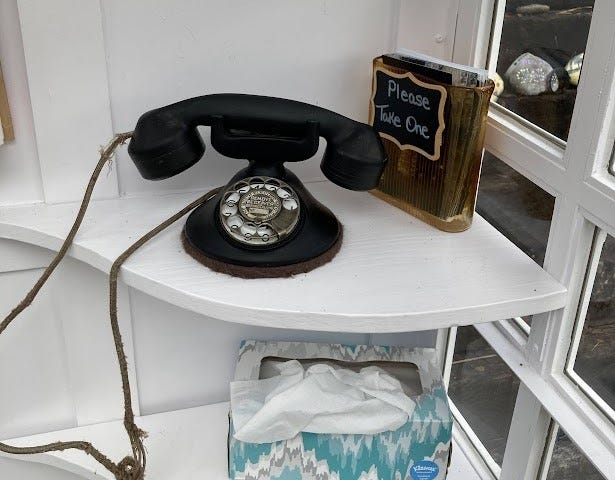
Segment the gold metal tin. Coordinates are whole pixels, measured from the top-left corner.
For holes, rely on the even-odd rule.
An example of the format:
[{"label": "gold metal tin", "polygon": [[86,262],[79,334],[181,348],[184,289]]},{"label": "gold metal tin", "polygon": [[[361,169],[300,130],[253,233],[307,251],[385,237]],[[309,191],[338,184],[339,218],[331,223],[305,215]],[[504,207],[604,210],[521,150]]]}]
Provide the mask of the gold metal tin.
[{"label": "gold metal tin", "polygon": [[[474,211],[482,158],[489,102],[495,84],[490,80],[486,86],[473,88],[444,85],[413,73],[420,80],[437,85],[441,85],[447,90],[447,101],[444,114],[445,122],[444,139],[439,159],[433,160],[411,149],[401,150],[397,143],[386,138],[382,138],[388,162],[378,188],[371,191],[374,195],[432,225],[442,230],[450,232],[460,232],[470,227]],[[374,71],[378,68],[397,75],[406,73],[406,70],[384,64],[381,58],[375,58]]]}]

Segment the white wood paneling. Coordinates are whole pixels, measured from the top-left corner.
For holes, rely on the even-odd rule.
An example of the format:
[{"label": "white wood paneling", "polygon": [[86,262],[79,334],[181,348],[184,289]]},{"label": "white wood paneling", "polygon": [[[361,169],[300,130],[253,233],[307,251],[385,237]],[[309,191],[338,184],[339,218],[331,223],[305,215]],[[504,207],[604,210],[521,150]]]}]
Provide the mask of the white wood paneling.
[{"label": "white wood paneling", "polygon": [[[371,59],[395,47],[391,26],[397,17],[398,1],[345,0],[306,2],[279,0],[252,1],[146,0],[106,0],[102,2],[106,48],[108,57],[113,120],[117,130],[132,130],[140,114],[150,109],[190,97],[212,93],[233,92],[279,96],[313,103],[359,120],[367,121],[369,95],[371,90]],[[204,185],[223,184],[242,166],[241,162],[219,156],[210,148],[203,161],[189,171],[167,182],[149,182],[141,179],[125,152],[120,153],[119,171],[122,192],[129,194],[146,190],[202,189]],[[303,180],[321,178],[318,159],[292,165]]]},{"label": "white wood paneling", "polygon": [[[75,426],[73,405],[68,378],[68,371],[61,325],[53,308],[48,287],[44,287],[33,304],[16,319],[0,337],[0,431],[0,439]],[[31,271],[4,273],[0,274],[0,318],[4,318],[11,308],[22,299],[40,274],[40,269]]]},{"label": "white wood paneling", "polygon": [[49,250],[28,244],[11,240],[0,239],[0,273],[5,272],[24,270],[35,268],[46,267],[50,262],[53,257],[54,252]]},{"label": "white wood paneling", "polygon": [[[435,0],[427,9],[421,0],[298,2],[226,2],[85,0],[19,0],[32,104],[26,86],[26,68],[21,51],[19,27],[15,0],[0,1],[0,60],[11,63],[9,93],[17,120],[18,142],[0,149],[0,204],[38,201],[44,198],[51,203],[78,199],[95,158],[97,147],[111,135],[110,100],[117,130],[129,130],[144,110],[190,96],[221,91],[240,91],[284,96],[316,103],[361,120],[366,118],[371,58],[398,45],[450,59],[458,0]],[[0,416],[14,410],[27,416],[26,430],[38,431],[77,420],[82,424],[118,416],[117,373],[109,347],[104,275],[71,260],[56,276],[64,282],[52,302],[44,295],[41,302],[56,309],[29,310],[35,320],[46,325],[35,341],[46,346],[29,352],[21,378],[6,383],[8,392],[19,393],[25,388],[23,378],[44,378],[36,387],[41,390],[57,380],[38,417],[30,415],[31,403],[40,400],[38,395],[13,409],[0,405]],[[137,320],[137,366],[145,410],[152,411],[224,399],[238,339],[245,337],[353,341],[365,341],[365,335],[292,332],[225,323],[188,312],[134,291]],[[222,184],[242,163],[222,158],[211,152],[192,172],[164,184],[141,181],[124,152],[121,159],[122,191],[130,195],[148,190],[202,189],[204,184]],[[40,266],[46,255],[25,258],[30,248],[10,247],[18,258],[2,259],[7,270]],[[86,251],[95,267],[106,268],[115,251],[104,257],[95,247],[87,252],[81,244],[75,250],[77,258]],[[170,479],[178,470],[168,471],[167,455],[155,448],[155,471]],[[97,246],[125,237],[120,228],[116,237],[106,237],[110,224],[89,223],[101,237]],[[0,339],[2,366],[22,358],[16,343],[4,348]],[[298,166],[302,179],[321,178],[316,160]],[[118,190],[114,172],[97,191],[98,196],[115,196]],[[22,275],[33,281],[37,272],[19,272],[0,277],[15,290]],[[403,335],[403,342],[429,342],[433,333]],[[400,343],[399,335],[373,335],[373,343]],[[0,477],[15,471],[15,478],[35,478],[0,463]],[[450,478],[473,478],[464,466],[456,473],[454,460]],[[23,317],[23,338],[40,332]],[[0,288],[0,310],[13,303]],[[53,359],[41,368],[34,364],[41,354]],[[108,96],[105,48],[108,61],[112,98]],[[69,368],[64,363],[62,341],[67,341]],[[130,348],[130,324],[124,324],[126,345]],[[49,311],[61,314],[66,337],[62,339],[62,325]],[[147,290],[156,295],[160,287],[154,280]],[[401,7],[400,29],[391,28]],[[64,231],[47,238],[55,246]],[[73,388],[75,413],[68,407],[73,402],[66,388]],[[42,183],[37,159],[37,144],[41,154]],[[466,321],[485,320],[478,311]],[[129,318],[124,297],[121,318]],[[372,322],[365,331],[381,328]],[[121,433],[108,439],[115,444]],[[370,267],[381,268],[376,258]],[[489,289],[488,283],[475,287]]]},{"label": "white wood paneling", "polygon": [[[66,348],[72,397],[75,404],[75,415],[78,426],[122,418],[124,412],[120,373],[109,320],[109,287],[107,275],[83,263],[67,258],[54,274],[56,280],[52,286],[54,307],[62,323]],[[127,292],[125,287],[118,288],[118,317],[130,371],[130,379],[132,384],[133,404],[138,415],[138,401],[136,377],[134,370],[131,318]]]},{"label": "white wood paneling", "polygon": [[[57,0],[46,2],[35,0],[18,0],[19,12],[37,145],[46,202],[59,202],[75,200],[81,197],[87,180],[95,164],[99,146],[106,144],[112,134],[109,94],[101,19],[100,2],[96,0]],[[99,197],[112,197],[117,195],[117,174],[113,172],[106,176],[102,175],[95,194]]]},{"label": "white wood paneling", "polygon": [[17,0],[2,0],[0,4],[0,62],[3,68],[3,75],[9,101],[15,133],[15,140],[4,144],[0,148],[0,205],[35,202],[43,200],[43,193],[34,132],[32,113],[17,6]]},{"label": "white wood paneling", "polygon": [[13,458],[0,458],[0,471],[3,478],[10,479],[39,480],[83,480],[83,477],[69,472],[64,469],[56,468],[46,465],[38,463],[17,460]]},{"label": "white wood paneling", "polygon": [[245,339],[360,344],[368,343],[366,334],[307,332],[254,327],[225,322],[206,317],[178,308],[132,289],[131,295],[134,323],[135,354],[142,415],[224,401],[229,399],[229,383],[232,379],[240,342]]},{"label": "white wood paneling", "polygon": [[448,60],[452,60],[458,9],[460,0],[433,0],[428,3],[423,0],[400,0],[399,22],[397,32],[397,47],[419,51],[429,55]]},{"label": "white wood paneling", "polygon": [[[331,262],[307,274],[297,275],[289,279],[266,279],[246,280],[212,272],[187,255],[180,243],[181,220],[133,255],[122,269],[122,277],[126,284],[178,306],[223,320],[260,326],[313,330],[382,333],[415,331],[491,321],[561,308],[566,300],[566,290],[508,240],[477,214],[470,230],[452,235],[436,229],[364,192],[353,192],[333,186],[329,181],[308,185],[314,196],[333,209],[345,228],[344,243],[340,252]],[[94,202],[71,251],[72,256],[106,272],[112,262],[132,241],[193,200],[194,193]],[[0,237],[30,242],[48,248],[57,248],[74,214],[75,204],[49,206],[17,207],[0,212]]]}]

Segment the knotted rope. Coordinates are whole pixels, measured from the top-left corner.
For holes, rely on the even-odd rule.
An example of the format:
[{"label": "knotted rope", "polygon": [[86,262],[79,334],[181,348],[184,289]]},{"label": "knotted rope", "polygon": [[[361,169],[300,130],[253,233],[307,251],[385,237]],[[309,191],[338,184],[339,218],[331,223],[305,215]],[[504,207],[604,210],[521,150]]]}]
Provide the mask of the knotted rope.
[{"label": "knotted rope", "polygon": [[[146,451],[142,441],[147,435],[135,423],[128,372],[128,366],[118,322],[117,305],[117,283],[122,264],[139,248],[180,218],[215,194],[219,190],[216,188],[197,199],[141,237],[121,254],[113,263],[109,275],[109,306],[110,322],[120,371],[124,401],[124,427],[131,443],[132,456],[127,456],[118,463],[112,461],[88,441],[60,441],[42,445],[22,447],[13,446],[0,442],[0,452],[17,455],[37,454],[74,449],[80,450],[91,456],[115,476],[115,480],[143,480],[145,476],[146,460]],[[107,146],[101,149],[99,160],[90,178],[76,218],[61,247],[49,265],[25,297],[4,319],[0,324],[0,335],[4,332],[14,319],[30,305],[68,251],[84,218],[96,183],[105,164],[110,163],[115,150],[133,136],[131,132],[115,135]]]}]

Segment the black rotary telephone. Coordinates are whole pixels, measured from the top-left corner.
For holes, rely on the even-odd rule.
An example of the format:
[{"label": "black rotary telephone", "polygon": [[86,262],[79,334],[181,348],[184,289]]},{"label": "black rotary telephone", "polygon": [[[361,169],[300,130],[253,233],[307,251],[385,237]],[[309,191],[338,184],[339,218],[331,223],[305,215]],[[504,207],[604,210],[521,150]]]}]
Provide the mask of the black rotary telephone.
[{"label": "black rotary telephone", "polygon": [[385,164],[384,151],[378,135],[370,126],[357,122],[325,109],[296,101],[269,97],[235,94],[217,94],[194,98],[147,112],[138,121],[128,148],[129,153],[143,178],[157,180],[177,175],[192,166],[203,156],[205,148],[196,126],[210,125],[212,147],[224,156],[249,160],[249,166],[241,170],[212,198],[195,209],[187,220],[184,231],[184,242],[190,253],[205,256],[207,265],[215,269],[237,273],[233,266],[252,271],[260,269],[255,275],[238,272],[242,276],[275,276],[296,273],[293,269],[283,271],[288,266],[303,266],[297,271],[306,271],[314,267],[310,262],[332,250],[341,242],[342,227],[331,211],[314,199],[297,177],[284,167],[284,163],[306,160],[316,153],[321,135],[328,143],[321,164],[322,171],[329,180],[342,187],[353,190],[367,190],[376,187]]}]

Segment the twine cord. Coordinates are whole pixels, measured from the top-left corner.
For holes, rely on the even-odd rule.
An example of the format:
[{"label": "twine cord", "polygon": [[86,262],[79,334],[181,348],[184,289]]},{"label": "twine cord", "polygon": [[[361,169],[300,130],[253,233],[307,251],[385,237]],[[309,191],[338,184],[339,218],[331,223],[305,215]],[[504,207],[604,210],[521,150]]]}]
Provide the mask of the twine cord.
[{"label": "twine cord", "polygon": [[[17,455],[38,454],[71,449],[80,450],[91,456],[119,480],[141,480],[145,478],[146,452],[143,441],[147,434],[135,424],[127,362],[119,326],[117,310],[117,283],[122,264],[139,248],[180,218],[215,194],[220,189],[216,188],[195,200],[141,237],[121,254],[113,263],[109,275],[109,315],[122,383],[124,406],[124,427],[131,443],[132,456],[127,456],[118,463],[112,461],[88,441],[62,441],[34,446],[19,447],[0,442],[0,452]],[[131,131],[115,135],[106,147],[102,148],[98,162],[90,178],[75,220],[59,250],[41,276],[24,298],[4,319],[0,324],[0,335],[4,332],[17,316],[29,306],[67,253],[81,225],[90,202],[95,185],[105,164],[110,163],[115,150],[133,136]]]}]

